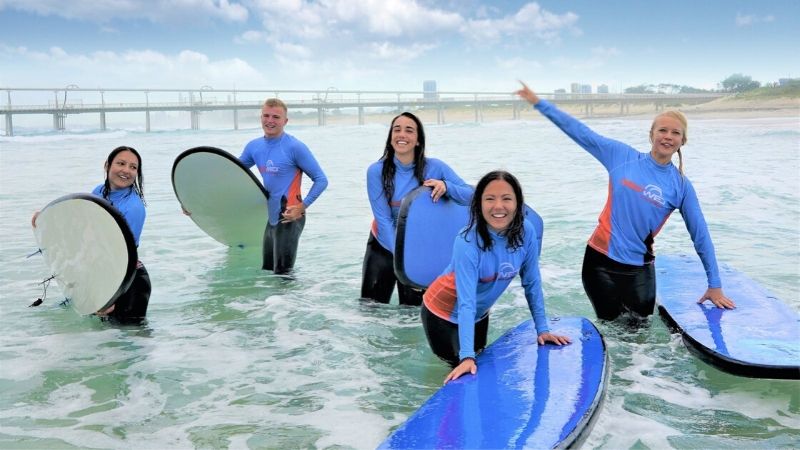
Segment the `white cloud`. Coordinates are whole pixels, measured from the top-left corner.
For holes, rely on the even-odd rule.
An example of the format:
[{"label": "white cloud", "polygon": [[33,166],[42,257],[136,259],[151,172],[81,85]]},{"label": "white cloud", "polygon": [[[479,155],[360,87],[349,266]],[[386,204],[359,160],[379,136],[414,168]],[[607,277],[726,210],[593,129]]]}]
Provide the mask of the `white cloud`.
[{"label": "white cloud", "polygon": [[496,41],[505,36],[514,37],[528,37],[532,34],[536,38],[549,43],[559,41],[561,33],[566,30],[578,35],[580,31],[576,26],[579,17],[571,11],[561,15],[552,13],[541,8],[536,2],[526,4],[514,14],[498,19],[482,19],[470,20],[461,28],[462,34],[475,41]]},{"label": "white cloud", "polygon": [[46,16],[52,15],[70,19],[97,22],[107,22],[112,20],[145,19],[153,22],[166,23],[173,21],[197,20],[197,18],[216,19],[232,22],[242,22],[247,20],[249,14],[247,9],[239,3],[232,3],[228,0],[125,0],[103,1],[68,0],[3,0],[0,4],[0,12],[4,9],[15,10]]},{"label": "white cloud", "polygon": [[[7,82],[19,85],[58,85],[76,83],[85,87],[99,86],[108,88],[121,87],[131,88],[160,87],[166,88],[179,87],[196,88],[203,85],[210,85],[220,89],[231,88],[233,82],[240,86],[256,86],[264,84],[266,78],[248,63],[238,58],[213,60],[203,53],[187,50],[174,54],[167,54],[152,50],[131,50],[122,52],[100,51],[89,53],[69,53],[59,47],[52,47],[46,52],[36,52],[23,47],[5,47],[0,47],[0,61],[9,60],[17,61],[25,70],[17,75],[13,68],[4,75]],[[54,79],[54,74],[58,74],[58,79]]]},{"label": "white cloud", "polygon": [[754,25],[760,23],[769,23],[775,20],[774,16],[770,15],[761,16],[751,15],[744,15],[740,13],[737,13],[735,20],[736,25],[740,27],[745,27]]},{"label": "white cloud", "polygon": [[253,30],[249,30],[234,38],[234,42],[239,44],[254,43],[262,42],[266,40],[265,34],[259,31]]},{"label": "white cloud", "polygon": [[409,61],[415,59],[421,55],[436,47],[435,45],[429,44],[421,44],[417,43],[409,45],[396,45],[390,42],[385,41],[380,43],[374,42],[369,45],[370,51],[368,56],[377,59],[395,61]]}]

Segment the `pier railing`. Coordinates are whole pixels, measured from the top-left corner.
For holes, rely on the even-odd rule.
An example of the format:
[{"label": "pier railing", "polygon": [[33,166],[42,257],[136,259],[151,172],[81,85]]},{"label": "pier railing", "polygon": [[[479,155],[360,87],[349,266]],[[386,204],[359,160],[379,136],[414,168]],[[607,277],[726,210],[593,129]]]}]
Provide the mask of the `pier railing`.
[{"label": "pier railing", "polygon": [[[360,124],[364,124],[364,116],[372,111],[391,111],[428,109],[436,111],[437,123],[445,123],[447,109],[460,108],[472,108],[476,122],[482,121],[484,108],[509,108],[511,119],[518,119],[521,110],[529,106],[509,92],[482,92],[444,91],[434,92],[412,91],[341,91],[335,88],[320,90],[227,90],[204,86],[199,89],[86,89],[72,85],[62,88],[22,88],[0,87],[0,92],[6,92],[4,103],[0,97],[0,113],[5,116],[5,135],[13,136],[13,115],[52,115],[54,130],[65,130],[67,116],[79,114],[99,114],[100,130],[106,130],[106,115],[110,113],[144,113],[146,132],[151,130],[151,112],[189,112],[189,127],[199,129],[199,117],[201,113],[216,111],[232,111],[233,129],[239,129],[239,111],[258,111],[266,97],[280,97],[291,111],[299,110],[316,115],[317,124],[324,127],[332,111],[351,111]],[[704,103],[725,95],[717,93],[691,94],[603,94],[545,93],[540,97],[565,105],[580,105],[589,116],[596,106],[619,105],[619,115],[626,114],[632,104],[652,104],[657,112],[666,105]]]}]

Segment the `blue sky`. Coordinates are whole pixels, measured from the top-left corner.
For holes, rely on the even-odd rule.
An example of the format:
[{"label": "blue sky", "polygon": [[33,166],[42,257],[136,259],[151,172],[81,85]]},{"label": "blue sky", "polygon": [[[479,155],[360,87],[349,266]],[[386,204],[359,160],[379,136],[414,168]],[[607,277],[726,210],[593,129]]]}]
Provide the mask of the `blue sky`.
[{"label": "blue sky", "polygon": [[421,90],[423,80],[436,80],[441,91],[511,91],[521,78],[543,93],[568,86],[572,82],[609,86],[612,92],[640,84],[674,83],[709,89],[733,73],[744,73],[763,83],[800,75],[800,0],[675,0],[671,1],[597,0],[483,1],[365,0],[0,0],[0,87],[61,87],[72,84],[85,88],[161,88],[270,89]]}]

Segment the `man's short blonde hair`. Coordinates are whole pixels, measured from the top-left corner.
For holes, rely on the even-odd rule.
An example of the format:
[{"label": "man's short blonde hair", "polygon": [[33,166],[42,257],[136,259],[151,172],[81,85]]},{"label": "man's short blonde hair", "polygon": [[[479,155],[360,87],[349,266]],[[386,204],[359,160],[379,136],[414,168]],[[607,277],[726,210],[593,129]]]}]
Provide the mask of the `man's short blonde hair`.
[{"label": "man's short blonde hair", "polygon": [[281,100],[277,98],[267,98],[262,106],[267,107],[279,107],[283,109],[285,113],[288,113],[288,109],[285,103]]}]

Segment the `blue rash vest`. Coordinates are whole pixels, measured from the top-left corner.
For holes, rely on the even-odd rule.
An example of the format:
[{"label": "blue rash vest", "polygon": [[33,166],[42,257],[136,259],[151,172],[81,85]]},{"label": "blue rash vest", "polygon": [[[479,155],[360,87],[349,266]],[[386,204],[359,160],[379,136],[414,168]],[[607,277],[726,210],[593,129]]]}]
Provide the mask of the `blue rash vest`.
[{"label": "blue rash vest", "polygon": [[[372,226],[372,232],[382,247],[394,254],[397,219],[402,200],[407,194],[420,185],[418,181],[414,176],[415,163],[404,165],[395,156],[394,192],[391,201],[387,201],[383,186],[382,175],[383,163],[382,159],[370,165],[367,171],[367,188],[370,204],[374,218]],[[446,191],[445,195],[461,205],[469,205],[474,188],[465,182],[445,163],[438,159],[432,158],[425,158],[424,180],[437,179],[444,181],[446,186]]]},{"label": "blue rash vest", "polygon": [[[143,227],[146,215],[146,211],[142,200],[133,188],[133,185],[127,188],[116,190],[110,190],[107,199],[122,215],[125,219],[134,237],[136,247],[138,248]],[[92,194],[103,199],[102,192],[105,184],[101,184],[92,191]]]},{"label": "blue rash vest", "polygon": [[[286,199],[286,207],[296,205],[302,202],[307,209],[326,188],[328,184],[327,178],[320,166],[306,145],[290,134],[283,132],[280,137],[268,138],[263,136],[252,140],[245,147],[239,159],[242,164],[249,169],[255,164],[262,177],[264,186],[269,194],[268,207],[269,223],[274,226],[278,224],[281,216],[283,199]],[[307,174],[312,179],[313,184],[304,200],[301,195],[301,182],[303,173]]]},{"label": "blue rash vest", "polygon": [[587,244],[617,262],[639,266],[652,263],[655,258],[653,247],[654,239],[674,210],[679,208],[698,255],[702,262],[707,276],[709,288],[720,288],[721,283],[713,244],[696,193],[689,179],[682,175],[672,163],[660,164],[649,153],[642,153],[624,143],[599,135],[576,119],[563,112],[547,101],[541,100],[534,106],[574,141],[603,164],[609,175],[608,196],[606,204],[599,218],[599,223]]},{"label": "blue rash vest", "polygon": [[490,251],[482,251],[478,245],[480,238],[474,228],[469,230],[466,239],[461,232],[455,240],[451,262],[445,270],[428,288],[424,296],[424,304],[433,314],[458,326],[460,350],[459,359],[474,357],[474,324],[487,315],[500,296],[507,288],[515,276],[519,274],[529,308],[538,334],[548,332],[539,266],[538,241],[534,227],[529,221],[525,220],[523,242],[521,247],[511,250],[507,246],[507,238],[490,230],[493,245]]}]

